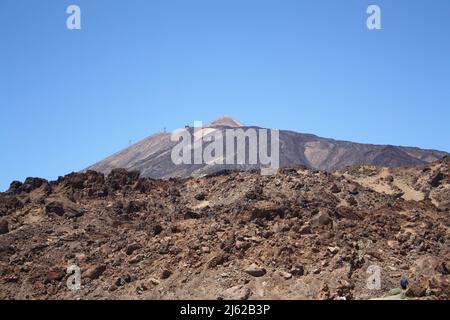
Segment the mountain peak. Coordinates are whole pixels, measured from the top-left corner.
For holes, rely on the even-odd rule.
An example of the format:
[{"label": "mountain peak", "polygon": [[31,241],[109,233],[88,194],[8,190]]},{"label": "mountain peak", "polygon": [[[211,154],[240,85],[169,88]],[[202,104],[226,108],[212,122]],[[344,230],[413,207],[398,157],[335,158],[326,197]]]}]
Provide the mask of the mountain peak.
[{"label": "mountain peak", "polygon": [[237,127],[241,127],[245,126],[244,124],[237,120],[229,116],[225,115],[219,117],[207,125],[209,127],[220,126]]}]

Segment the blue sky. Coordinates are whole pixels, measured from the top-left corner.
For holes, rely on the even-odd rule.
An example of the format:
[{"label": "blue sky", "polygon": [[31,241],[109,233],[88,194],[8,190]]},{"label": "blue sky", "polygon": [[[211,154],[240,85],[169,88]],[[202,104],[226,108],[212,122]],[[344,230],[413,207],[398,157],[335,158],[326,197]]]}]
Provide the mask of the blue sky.
[{"label": "blue sky", "polygon": [[[419,146],[450,151],[450,0],[371,0],[135,0],[131,1],[119,0],[0,0],[0,38],[2,42],[0,53],[0,190],[6,189],[12,180],[22,180],[29,175],[51,179],[81,169],[127,146],[130,140],[135,142],[166,127],[171,130],[198,119],[206,122],[226,113],[247,124],[312,133],[322,136],[367,143]],[[382,11],[382,31],[369,31],[366,27],[366,10],[369,4],[378,4]],[[82,12],[82,30],[72,32],[66,28],[66,8],[71,4],[80,5]]]}]

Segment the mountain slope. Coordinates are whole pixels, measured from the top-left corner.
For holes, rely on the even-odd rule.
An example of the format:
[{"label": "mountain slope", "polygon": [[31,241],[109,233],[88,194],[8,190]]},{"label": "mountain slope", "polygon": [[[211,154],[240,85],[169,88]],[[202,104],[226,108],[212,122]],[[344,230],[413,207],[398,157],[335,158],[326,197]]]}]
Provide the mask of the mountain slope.
[{"label": "mountain slope", "polygon": [[[332,171],[355,165],[375,165],[393,167],[422,164],[439,160],[448,153],[432,150],[424,150],[419,148],[364,144],[323,138],[313,135],[284,130],[280,130],[280,166],[303,165],[310,168]],[[128,170],[139,170],[144,177],[157,178],[180,177],[187,177],[191,175],[201,175],[227,169],[257,169],[260,165],[175,165],[170,158],[173,147],[178,143],[171,141],[171,133],[158,133],[147,138],[89,167],[88,169],[106,173],[116,168],[124,168]],[[223,116],[205,126],[200,134],[207,135],[219,131],[223,133],[229,128],[240,128],[244,130],[257,127],[245,126],[239,121],[227,116]],[[194,128],[186,128],[193,134]],[[208,145],[204,141],[204,146]]]}]

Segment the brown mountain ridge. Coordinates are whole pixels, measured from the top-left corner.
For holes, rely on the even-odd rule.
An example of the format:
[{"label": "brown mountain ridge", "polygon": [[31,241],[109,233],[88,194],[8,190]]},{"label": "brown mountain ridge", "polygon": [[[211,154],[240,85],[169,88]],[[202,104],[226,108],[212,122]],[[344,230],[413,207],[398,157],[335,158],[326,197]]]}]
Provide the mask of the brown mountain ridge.
[{"label": "brown mountain ridge", "polygon": [[[437,161],[448,153],[435,150],[425,150],[420,148],[385,145],[362,144],[319,137],[315,135],[302,133],[286,130],[280,130],[280,167],[302,165],[309,168],[330,171],[342,169],[348,166],[361,165],[373,165],[391,167],[422,164]],[[157,133],[91,166],[86,169],[107,173],[116,168],[122,168],[139,171],[143,177],[158,178],[199,176],[227,169],[235,170],[258,169],[260,165],[175,165],[171,159],[171,152],[176,143],[171,141],[171,133]],[[219,130],[223,132],[228,128],[240,128],[244,130],[251,128],[260,128],[253,126],[246,126],[239,121],[227,116],[223,116],[204,126],[206,131]],[[209,143],[203,142],[204,147]],[[194,128],[187,128],[192,132]]]}]

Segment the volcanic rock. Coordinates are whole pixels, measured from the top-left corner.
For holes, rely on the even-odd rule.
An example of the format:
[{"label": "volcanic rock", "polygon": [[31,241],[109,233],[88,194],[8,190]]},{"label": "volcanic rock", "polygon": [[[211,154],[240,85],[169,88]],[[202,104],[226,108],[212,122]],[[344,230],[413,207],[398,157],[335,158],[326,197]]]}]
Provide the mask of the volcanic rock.
[{"label": "volcanic rock", "polygon": [[[431,188],[430,181],[438,171],[446,177],[450,175],[449,164],[442,160],[438,162],[398,168],[370,166],[349,167],[332,173],[300,167],[283,168],[274,176],[262,176],[256,171],[229,171],[207,176],[154,180],[121,170],[106,177],[99,173],[87,172],[72,174],[52,182],[29,180],[25,191],[20,183],[14,183],[11,192],[0,193],[0,221],[8,221],[11,231],[0,235],[0,299],[188,299],[242,298],[267,299],[331,299],[338,287],[358,299],[378,298],[388,294],[403,274],[410,278],[411,296],[429,295],[442,300],[449,298],[449,243],[448,228],[450,222],[448,213],[450,182],[447,178],[442,179],[438,187]],[[65,289],[63,271],[72,264],[79,265],[82,270],[83,289],[75,292]],[[383,271],[382,290],[366,290],[367,267],[376,263]],[[346,200],[352,187],[359,191],[353,197],[358,205],[351,207]],[[198,219],[185,219],[184,214],[190,211],[198,214]],[[167,279],[160,279],[164,270],[174,272]],[[207,203],[194,197],[203,193],[207,194]],[[84,214],[70,218],[71,209]],[[329,191],[336,184],[342,191],[337,193]],[[247,193],[253,190],[259,196],[248,198]],[[391,184],[385,180],[388,174],[395,178]]]},{"label": "volcanic rock", "polygon": [[93,266],[86,271],[85,276],[90,279],[94,280],[99,278],[106,270],[106,265],[99,265],[97,266]]},{"label": "volcanic rock", "polygon": [[327,225],[331,223],[332,221],[332,220],[328,212],[327,211],[323,211],[315,215],[311,220],[311,224],[314,225]]},{"label": "volcanic rock", "polygon": [[251,295],[251,290],[248,288],[241,285],[237,285],[237,286],[232,287],[225,290],[220,296],[222,299],[229,300],[247,300]]},{"label": "volcanic rock", "polygon": [[172,274],[173,273],[169,270],[165,269],[163,270],[162,271],[160,277],[161,279],[165,279],[169,278]]},{"label": "volcanic rock", "polygon": [[435,188],[439,186],[441,181],[445,178],[444,174],[441,172],[439,172],[435,174],[430,181],[430,185]]},{"label": "volcanic rock", "polygon": [[9,232],[9,225],[7,220],[0,220],[0,235],[5,234]]},{"label": "volcanic rock", "polygon": [[266,269],[262,268],[255,264],[251,264],[251,265],[244,269],[244,272],[252,276],[256,277],[260,277],[265,275],[266,273]]}]

